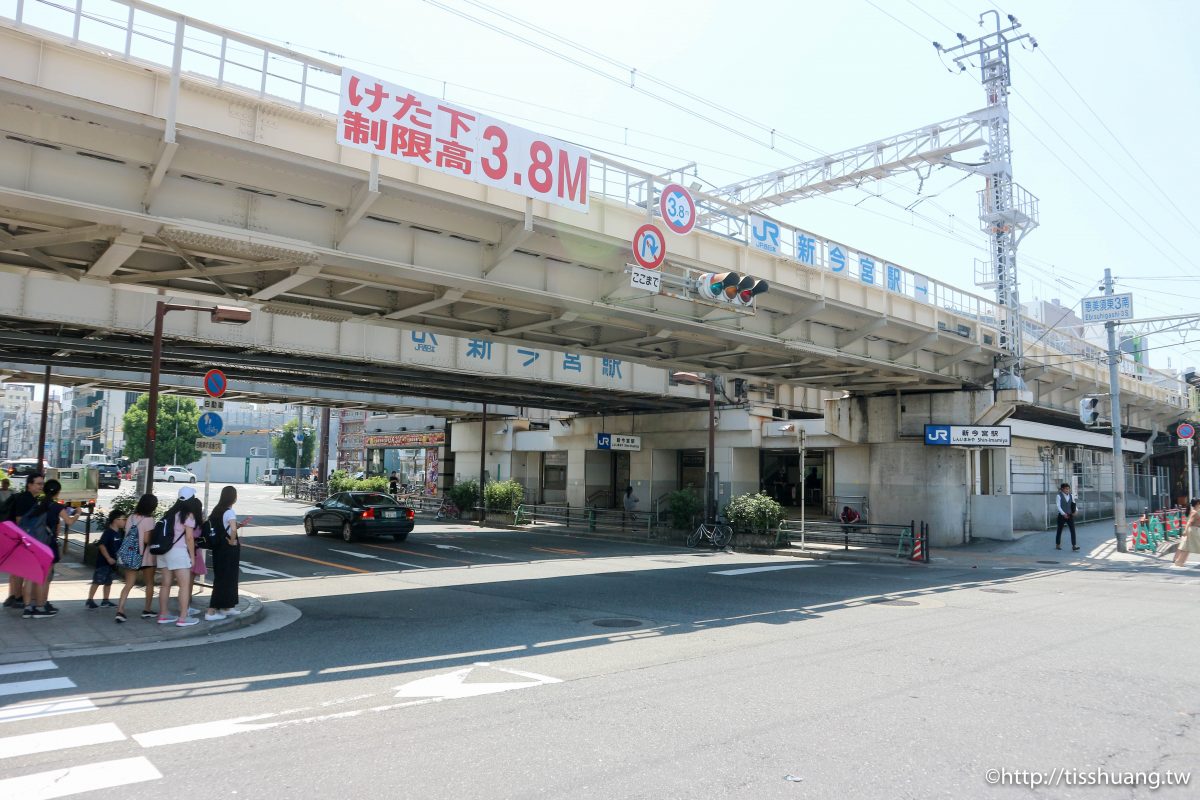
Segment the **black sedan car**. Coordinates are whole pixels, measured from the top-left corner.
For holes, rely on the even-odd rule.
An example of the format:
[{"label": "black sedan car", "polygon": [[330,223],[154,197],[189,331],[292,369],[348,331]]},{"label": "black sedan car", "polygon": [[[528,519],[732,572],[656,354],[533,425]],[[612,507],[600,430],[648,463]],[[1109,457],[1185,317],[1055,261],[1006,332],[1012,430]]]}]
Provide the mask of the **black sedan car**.
[{"label": "black sedan car", "polygon": [[118,466],[114,463],[103,463],[96,465],[99,473],[99,484],[101,488],[120,488],[121,482],[120,474]]},{"label": "black sedan car", "polygon": [[338,532],[347,543],[363,536],[393,536],[396,541],[404,541],[414,527],[414,511],[384,492],[338,492],[304,515],[304,528],[307,535],[314,536],[321,532]]}]

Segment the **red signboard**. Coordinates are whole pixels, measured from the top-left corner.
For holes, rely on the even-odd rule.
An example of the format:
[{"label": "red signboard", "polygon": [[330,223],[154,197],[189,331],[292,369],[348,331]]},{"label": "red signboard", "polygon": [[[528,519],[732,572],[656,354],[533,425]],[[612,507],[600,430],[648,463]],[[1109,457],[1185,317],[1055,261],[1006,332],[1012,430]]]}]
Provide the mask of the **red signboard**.
[{"label": "red signboard", "polygon": [[421,433],[403,433],[369,434],[364,437],[364,443],[366,448],[393,448],[398,449],[442,446],[445,442],[445,431],[440,431]]},{"label": "red signboard", "polygon": [[452,175],[586,213],[588,209],[588,173],[591,153],[584,149],[442,100],[347,69],[343,69],[336,139],[340,145]]}]

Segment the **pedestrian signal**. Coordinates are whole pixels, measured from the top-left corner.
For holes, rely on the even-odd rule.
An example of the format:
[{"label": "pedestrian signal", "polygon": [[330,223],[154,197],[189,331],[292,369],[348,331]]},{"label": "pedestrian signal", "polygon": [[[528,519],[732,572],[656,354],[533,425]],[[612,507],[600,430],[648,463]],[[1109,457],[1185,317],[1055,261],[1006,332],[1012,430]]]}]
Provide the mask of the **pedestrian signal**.
[{"label": "pedestrian signal", "polygon": [[1079,416],[1081,421],[1086,425],[1096,425],[1100,413],[1096,410],[1100,399],[1093,397],[1088,398],[1084,398],[1079,401]]},{"label": "pedestrian signal", "polygon": [[731,272],[707,273],[698,276],[696,288],[697,292],[702,298],[733,303],[739,305],[751,305],[755,296],[764,293],[768,290],[768,283],[764,280]]}]

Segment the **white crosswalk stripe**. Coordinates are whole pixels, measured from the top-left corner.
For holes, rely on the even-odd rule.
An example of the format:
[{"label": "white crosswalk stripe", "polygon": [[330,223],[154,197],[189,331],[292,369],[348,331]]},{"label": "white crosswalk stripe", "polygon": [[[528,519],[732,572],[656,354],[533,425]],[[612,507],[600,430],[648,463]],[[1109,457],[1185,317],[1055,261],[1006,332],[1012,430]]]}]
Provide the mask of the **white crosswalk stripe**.
[{"label": "white crosswalk stripe", "polygon": [[0,797],[28,800],[46,800],[158,779],[163,776],[146,757],[135,757],[62,768],[8,779],[0,780]]},{"label": "white crosswalk stripe", "polygon": [[[142,756],[78,764],[66,763],[72,749],[99,745],[132,747],[136,746],[114,722],[107,722],[22,733],[20,724],[68,714],[100,711],[90,698],[81,696],[29,701],[0,706],[0,721],[4,732],[12,735],[0,737],[0,785],[0,798],[19,800],[48,800],[161,779],[163,775],[148,759]],[[40,660],[0,666],[0,698],[15,698],[20,695],[76,688],[76,683],[65,677],[23,678],[27,674],[60,669],[52,660]],[[50,761],[56,768],[21,776],[21,758],[34,754],[61,754],[63,759]],[[4,680],[10,676],[18,676],[24,679]]]}]

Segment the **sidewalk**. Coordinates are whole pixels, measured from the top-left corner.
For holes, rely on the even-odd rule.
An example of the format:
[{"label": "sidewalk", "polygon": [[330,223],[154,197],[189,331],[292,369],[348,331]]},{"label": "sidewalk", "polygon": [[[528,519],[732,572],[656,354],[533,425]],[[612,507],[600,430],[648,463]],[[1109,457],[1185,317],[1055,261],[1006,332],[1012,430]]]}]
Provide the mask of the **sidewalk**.
[{"label": "sidewalk", "polygon": [[[214,622],[204,622],[186,628],[156,624],[156,620],[142,620],[140,615],[145,599],[144,587],[134,587],[126,604],[128,623],[115,623],[115,608],[87,609],[85,605],[93,569],[81,563],[79,550],[73,547],[56,568],[56,577],[51,585],[49,601],[60,610],[53,618],[24,619],[20,609],[0,609],[0,664],[59,657],[134,651],[186,641],[202,640],[254,624],[264,616],[264,606],[258,599],[242,595],[238,607],[242,614]],[[207,609],[210,590],[202,589],[202,594],[193,594],[193,604],[202,612]],[[117,603],[123,583],[115,581],[111,588],[111,600]],[[96,593],[96,603],[101,602],[103,590],[102,586]],[[171,609],[177,611],[177,600],[172,598]],[[157,611],[158,596],[156,591],[153,608]]]}]

